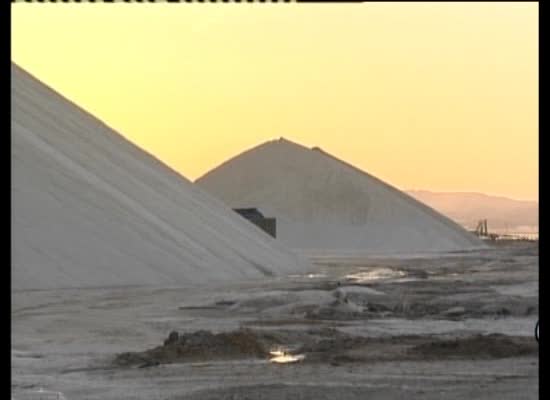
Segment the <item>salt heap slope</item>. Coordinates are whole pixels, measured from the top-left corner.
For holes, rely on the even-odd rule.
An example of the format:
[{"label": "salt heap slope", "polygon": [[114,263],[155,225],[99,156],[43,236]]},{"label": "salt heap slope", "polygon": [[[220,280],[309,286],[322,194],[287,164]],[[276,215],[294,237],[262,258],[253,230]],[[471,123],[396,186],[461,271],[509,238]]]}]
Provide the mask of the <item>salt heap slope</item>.
[{"label": "salt heap slope", "polygon": [[229,160],[197,180],[196,183],[232,207],[256,207],[268,216],[277,218],[277,237],[283,242],[295,248],[332,253],[355,251],[370,254],[410,254],[453,251],[485,247],[480,240],[447,218],[409,196],[374,177],[316,148],[310,149],[281,138],[258,146]]},{"label": "salt heap slope", "polygon": [[252,224],[246,221],[223,204],[129,142],[98,120],[41,83],[16,65],[12,65],[12,190],[12,288],[17,289],[34,289],[130,285],[185,285],[238,280],[298,272],[307,269],[309,265]]}]

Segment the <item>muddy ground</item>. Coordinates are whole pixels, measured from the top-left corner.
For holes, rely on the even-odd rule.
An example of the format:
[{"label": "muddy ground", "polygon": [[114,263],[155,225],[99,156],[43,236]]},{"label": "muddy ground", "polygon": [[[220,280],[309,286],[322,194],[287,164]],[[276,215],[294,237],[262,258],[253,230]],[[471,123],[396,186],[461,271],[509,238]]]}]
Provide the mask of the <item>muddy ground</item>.
[{"label": "muddy ground", "polygon": [[[229,287],[155,288],[109,288],[13,292],[12,297],[12,391],[14,399],[63,398],[72,399],[393,399],[413,398],[430,399],[538,399],[538,345],[532,334],[538,317],[538,244],[527,242],[502,243],[483,251],[401,259],[317,260],[316,270],[305,276],[291,276]],[[298,363],[280,364],[272,362],[273,350],[303,357]]]}]

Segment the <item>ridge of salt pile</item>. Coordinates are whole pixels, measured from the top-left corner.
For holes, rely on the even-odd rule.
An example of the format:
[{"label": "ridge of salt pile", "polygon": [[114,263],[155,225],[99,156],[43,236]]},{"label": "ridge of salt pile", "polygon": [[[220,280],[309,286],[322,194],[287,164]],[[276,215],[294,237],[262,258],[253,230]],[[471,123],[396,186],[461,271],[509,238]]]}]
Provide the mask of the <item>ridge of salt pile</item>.
[{"label": "ridge of salt pile", "polygon": [[258,208],[263,214],[277,219],[277,237],[285,244],[314,255],[395,254],[411,254],[471,250],[486,247],[479,239],[446,217],[399,190],[371,175],[334,157],[318,148],[310,149],[282,138],[261,144],[230,159],[196,180],[197,184],[233,208]]},{"label": "ridge of salt pile", "polygon": [[223,204],[118,134],[103,123],[63,97],[12,63],[12,144],[11,151],[12,173],[12,289],[38,289],[132,285],[185,285],[232,281],[306,271],[310,265],[259,229],[247,222]]}]

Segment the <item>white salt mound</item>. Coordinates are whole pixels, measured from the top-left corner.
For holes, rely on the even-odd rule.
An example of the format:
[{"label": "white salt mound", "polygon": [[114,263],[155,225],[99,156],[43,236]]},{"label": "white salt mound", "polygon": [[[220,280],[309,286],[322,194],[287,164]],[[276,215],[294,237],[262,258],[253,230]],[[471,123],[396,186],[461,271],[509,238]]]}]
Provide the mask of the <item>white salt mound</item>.
[{"label": "white salt mound", "polygon": [[277,218],[277,236],[284,244],[307,251],[331,253],[359,252],[367,254],[410,254],[467,250],[486,246],[480,240],[449,219],[388,184],[316,148],[310,149],[281,138],[277,140],[264,143],[229,160],[198,179],[197,184],[233,208],[257,207],[265,216]]},{"label": "white salt mound", "polygon": [[102,123],[37,80],[12,63],[12,144],[11,151],[12,173],[12,288],[17,289],[34,289],[129,285],[180,285],[239,280],[308,270],[309,264],[224,205],[131,143]]}]

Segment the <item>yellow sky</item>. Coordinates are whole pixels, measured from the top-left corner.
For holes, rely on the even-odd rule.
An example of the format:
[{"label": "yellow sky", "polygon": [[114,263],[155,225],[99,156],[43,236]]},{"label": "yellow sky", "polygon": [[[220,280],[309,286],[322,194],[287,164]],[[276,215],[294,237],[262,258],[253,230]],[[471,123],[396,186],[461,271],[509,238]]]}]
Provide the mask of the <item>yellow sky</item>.
[{"label": "yellow sky", "polygon": [[265,141],[282,136],[308,146],[317,146],[400,188],[442,191],[476,191],[522,199],[538,199],[538,3],[402,3],[318,4],[12,4],[12,60],[192,180],[228,158]]}]

